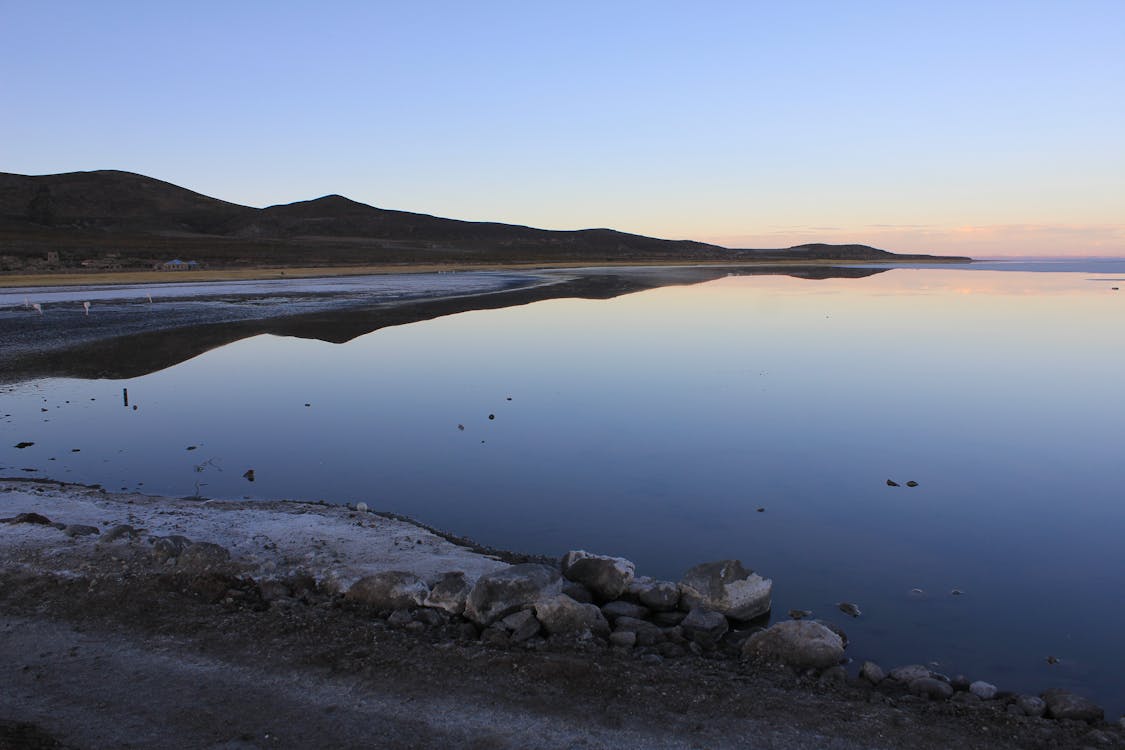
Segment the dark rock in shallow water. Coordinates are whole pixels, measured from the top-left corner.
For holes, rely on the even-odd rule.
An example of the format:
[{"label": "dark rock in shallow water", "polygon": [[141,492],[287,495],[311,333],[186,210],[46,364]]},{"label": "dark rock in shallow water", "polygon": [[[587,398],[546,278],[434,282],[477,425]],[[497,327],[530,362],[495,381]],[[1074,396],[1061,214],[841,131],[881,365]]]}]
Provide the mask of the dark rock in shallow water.
[{"label": "dark rock in shallow water", "polygon": [[887,479],[886,482],[887,486],[892,487],[897,487],[901,486],[898,483],[891,479]]},{"label": "dark rock in shallow water", "polygon": [[13,446],[18,449],[24,449],[32,446],[36,443],[29,441],[22,441],[18,443]]},{"label": "dark rock in shallow water", "polygon": [[850,602],[837,602],[837,608],[846,615],[853,617],[859,617],[862,613],[858,605]]},{"label": "dark rock in shallow water", "polygon": [[743,656],[768,663],[777,663],[800,668],[824,669],[840,663],[844,657],[844,645],[839,636],[821,623],[810,621],[791,621],[779,622],[766,630],[752,635],[743,646]]},{"label": "dark rock in shallow water", "polygon": [[747,621],[768,613],[771,607],[772,581],[748,570],[737,560],[722,560],[698,565],[686,571],[680,582],[681,596],[680,608],[691,609],[698,607],[718,612],[734,620]]},{"label": "dark rock in shallow water", "polygon": [[931,677],[920,677],[910,682],[908,688],[911,694],[928,698],[932,700],[945,700],[951,698],[954,693],[952,686],[945,682]]},{"label": "dark rock in shallow water", "polygon": [[1050,718],[1059,719],[1071,719],[1090,722],[1103,720],[1104,716],[1104,710],[1092,701],[1063,689],[1056,689],[1046,690],[1042,695],[1046,705],[1046,713]]},{"label": "dark rock in shallow water", "polygon": [[919,486],[919,483],[913,480],[906,482],[906,486],[911,488]]},{"label": "dark rock in shallow water", "polygon": [[787,612],[789,617],[794,620],[801,620],[812,616],[813,612],[809,610],[795,609],[791,609]]}]

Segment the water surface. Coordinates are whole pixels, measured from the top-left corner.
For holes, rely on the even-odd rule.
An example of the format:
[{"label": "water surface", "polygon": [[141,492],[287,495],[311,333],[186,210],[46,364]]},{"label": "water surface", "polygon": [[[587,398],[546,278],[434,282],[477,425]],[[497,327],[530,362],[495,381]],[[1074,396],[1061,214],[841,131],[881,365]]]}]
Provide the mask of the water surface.
[{"label": "water surface", "polygon": [[[0,474],[50,477],[164,494],[364,501],[502,547],[553,555],[577,547],[629,557],[643,574],[674,579],[695,562],[734,556],[775,581],[774,617],[796,606],[841,623],[852,639],[849,655],[885,665],[926,661],[1018,691],[1064,685],[1100,699],[1112,717],[1125,708],[1121,571],[1125,569],[1120,472],[1125,446],[1123,307],[1125,299],[1104,274],[930,269],[899,269],[868,278],[812,280],[767,276],[731,277],[697,285],[656,289],[605,301],[553,299],[517,308],[472,312],[377,331],[343,345],[270,336],[248,338],[152,375],[121,381],[40,380],[4,387]],[[864,616],[853,621],[833,609],[840,599],[857,602]],[[919,487],[887,487],[887,478]]]}]

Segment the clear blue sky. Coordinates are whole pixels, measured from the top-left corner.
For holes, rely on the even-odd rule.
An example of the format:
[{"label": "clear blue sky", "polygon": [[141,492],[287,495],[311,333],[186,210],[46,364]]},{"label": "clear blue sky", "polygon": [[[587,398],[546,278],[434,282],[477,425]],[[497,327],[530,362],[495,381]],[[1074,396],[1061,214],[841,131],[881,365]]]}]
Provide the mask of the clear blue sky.
[{"label": "clear blue sky", "polygon": [[781,246],[806,241],[861,241],[893,249],[976,254],[1125,254],[1125,1],[880,3],[438,2],[0,2],[0,171],[36,174],[104,168],[141,172],[226,200],[260,206],[338,193],[375,205],[460,218],[524,223],[551,228],[606,226],[653,235],[711,240],[734,246]]}]

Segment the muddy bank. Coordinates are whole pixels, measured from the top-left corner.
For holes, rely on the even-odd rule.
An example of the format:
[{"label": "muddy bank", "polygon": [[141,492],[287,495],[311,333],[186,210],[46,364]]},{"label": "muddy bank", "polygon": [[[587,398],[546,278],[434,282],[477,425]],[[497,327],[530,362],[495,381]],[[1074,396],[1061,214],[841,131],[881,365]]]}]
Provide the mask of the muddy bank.
[{"label": "muddy bank", "polygon": [[0,482],[0,518],[35,512],[20,523],[0,523],[0,647],[6,688],[0,695],[0,745],[18,726],[73,747],[371,747],[576,747],[950,747],[1011,748],[1109,746],[1125,743],[1118,728],[1103,723],[1015,716],[1003,700],[960,702],[929,700],[890,680],[875,687],[850,666],[845,674],[764,667],[714,651],[658,659],[590,637],[484,638],[484,630],[463,617],[389,612],[343,594],[363,577],[396,569],[427,581],[456,569],[471,579],[510,569],[498,553],[467,549],[416,525],[351,508],[287,502],[242,503],[110,494],[72,484]]}]

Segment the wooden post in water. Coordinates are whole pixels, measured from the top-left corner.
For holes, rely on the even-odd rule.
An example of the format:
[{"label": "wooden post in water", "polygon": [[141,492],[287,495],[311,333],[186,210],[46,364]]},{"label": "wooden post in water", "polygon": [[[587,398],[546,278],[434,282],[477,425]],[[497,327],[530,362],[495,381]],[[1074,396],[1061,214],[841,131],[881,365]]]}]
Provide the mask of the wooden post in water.
[{"label": "wooden post in water", "polygon": [[129,407],[128,396],[128,392],[127,388],[123,388],[123,403],[125,407]]}]

